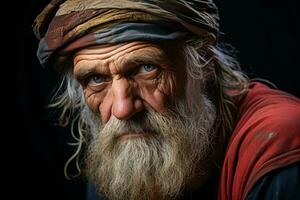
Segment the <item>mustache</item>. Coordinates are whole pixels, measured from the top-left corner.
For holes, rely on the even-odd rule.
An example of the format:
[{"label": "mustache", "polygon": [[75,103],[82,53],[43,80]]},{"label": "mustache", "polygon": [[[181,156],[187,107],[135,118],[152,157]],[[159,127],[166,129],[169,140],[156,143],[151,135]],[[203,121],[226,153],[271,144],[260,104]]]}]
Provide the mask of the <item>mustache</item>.
[{"label": "mustache", "polygon": [[157,120],[153,120],[154,116],[154,112],[156,115],[158,114],[153,111],[154,110],[148,109],[142,112],[138,113],[129,119],[127,120],[120,120],[114,116],[112,116],[108,122],[104,125],[101,132],[103,133],[106,132],[110,132],[111,135],[108,137],[114,137],[112,138],[117,139],[121,137],[122,135],[127,134],[149,134],[149,136],[153,135],[157,135],[160,132],[158,128],[161,125],[157,124]]}]

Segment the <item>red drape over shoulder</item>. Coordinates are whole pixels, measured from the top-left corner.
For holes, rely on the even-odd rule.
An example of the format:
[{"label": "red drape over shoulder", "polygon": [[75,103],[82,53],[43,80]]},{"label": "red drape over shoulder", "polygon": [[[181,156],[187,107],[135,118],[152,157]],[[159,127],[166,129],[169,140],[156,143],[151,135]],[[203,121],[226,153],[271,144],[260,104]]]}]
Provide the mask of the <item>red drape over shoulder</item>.
[{"label": "red drape over shoulder", "polygon": [[284,92],[268,88],[266,85],[259,83],[251,83],[249,91],[239,105],[238,121],[232,135],[227,149],[225,158],[222,169],[219,186],[219,200],[238,200],[245,199],[248,193],[257,181],[264,175],[272,170],[288,165],[300,160],[300,100]]}]

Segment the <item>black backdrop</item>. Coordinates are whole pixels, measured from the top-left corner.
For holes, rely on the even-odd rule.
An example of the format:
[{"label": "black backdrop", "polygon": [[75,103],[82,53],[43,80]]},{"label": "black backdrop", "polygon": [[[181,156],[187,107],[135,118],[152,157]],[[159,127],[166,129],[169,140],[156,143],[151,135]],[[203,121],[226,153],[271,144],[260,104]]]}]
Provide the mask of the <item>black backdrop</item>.
[{"label": "black backdrop", "polygon": [[[60,128],[54,124],[54,118],[45,107],[51,96],[51,92],[58,82],[58,76],[49,69],[43,69],[39,66],[35,53],[38,42],[32,33],[31,26],[33,19],[49,1],[43,0],[24,0],[19,3],[11,2],[9,15],[2,18],[7,22],[6,30],[13,30],[3,39],[14,42],[5,49],[8,53],[8,57],[2,56],[9,61],[9,66],[4,65],[3,68],[12,70],[8,73],[3,73],[5,81],[1,98],[9,101],[3,106],[3,111],[11,105],[14,111],[5,113],[4,127],[8,128],[2,133],[9,138],[3,139],[2,144],[4,148],[2,165],[6,167],[3,171],[5,190],[9,192],[9,198],[3,199],[15,199],[20,196],[24,199],[52,199],[77,200],[84,199],[85,184],[77,179],[70,181],[64,178],[63,171],[64,164],[75,149],[66,143],[72,142],[68,129]],[[222,41],[230,43],[238,50],[238,57],[245,71],[251,77],[258,77],[265,78],[273,82],[281,89],[300,97],[299,61],[298,56],[297,35],[299,38],[299,15],[296,10],[296,0],[279,1],[275,0],[253,0],[249,1],[233,0],[223,1],[219,0],[215,2],[220,6]],[[13,84],[15,88],[11,89]]]}]

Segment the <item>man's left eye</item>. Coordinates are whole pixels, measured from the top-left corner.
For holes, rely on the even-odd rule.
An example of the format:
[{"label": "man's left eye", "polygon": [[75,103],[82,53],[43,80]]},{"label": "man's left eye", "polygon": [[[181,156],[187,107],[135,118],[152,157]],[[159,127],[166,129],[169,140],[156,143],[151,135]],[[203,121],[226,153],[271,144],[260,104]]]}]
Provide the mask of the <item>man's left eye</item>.
[{"label": "man's left eye", "polygon": [[140,66],[139,72],[141,73],[145,73],[150,72],[156,69],[157,69],[157,67],[151,64],[144,64]]}]

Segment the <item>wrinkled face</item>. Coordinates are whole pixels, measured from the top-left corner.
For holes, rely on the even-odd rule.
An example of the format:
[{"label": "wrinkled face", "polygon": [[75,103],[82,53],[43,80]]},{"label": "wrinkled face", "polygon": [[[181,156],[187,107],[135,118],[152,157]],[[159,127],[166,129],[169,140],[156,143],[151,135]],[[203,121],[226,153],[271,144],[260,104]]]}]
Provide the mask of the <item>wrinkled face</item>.
[{"label": "wrinkled face", "polygon": [[148,107],[159,113],[164,113],[167,105],[172,103],[172,97],[180,95],[183,84],[179,84],[180,80],[184,80],[184,74],[183,67],[177,61],[174,65],[174,59],[179,55],[173,55],[173,60],[170,59],[171,51],[167,52],[158,46],[151,43],[141,42],[132,42],[114,45],[99,46],[82,50],[77,53],[74,62],[74,74],[76,78],[83,86],[85,99],[87,104],[95,113],[100,113],[103,124],[106,124],[112,115],[121,120],[125,120],[129,119],[137,113]]},{"label": "wrinkled face", "polygon": [[[203,182],[208,174],[206,170],[206,160],[209,156],[212,135],[211,129],[215,116],[214,107],[202,92],[202,82],[188,79],[181,53],[178,49],[171,46],[161,47],[152,43],[142,42],[132,42],[114,45],[98,46],[81,50],[74,57],[74,75],[82,86],[86,103],[96,117],[91,119],[91,126],[96,127],[92,132],[93,136],[88,147],[85,164],[85,172],[93,182],[97,190],[111,200],[141,200],[174,199],[186,186],[190,186],[195,183]],[[191,82],[196,83],[195,87],[189,87]]]}]

